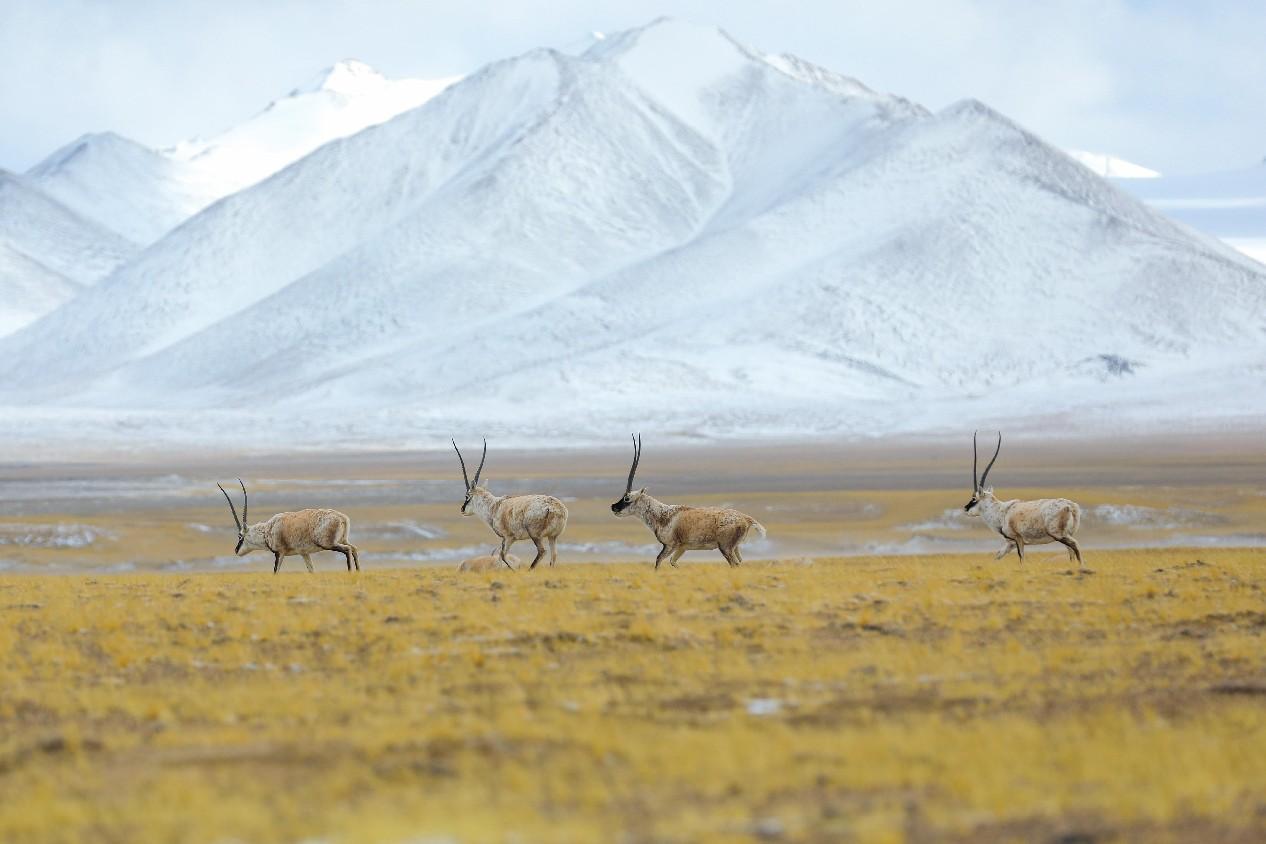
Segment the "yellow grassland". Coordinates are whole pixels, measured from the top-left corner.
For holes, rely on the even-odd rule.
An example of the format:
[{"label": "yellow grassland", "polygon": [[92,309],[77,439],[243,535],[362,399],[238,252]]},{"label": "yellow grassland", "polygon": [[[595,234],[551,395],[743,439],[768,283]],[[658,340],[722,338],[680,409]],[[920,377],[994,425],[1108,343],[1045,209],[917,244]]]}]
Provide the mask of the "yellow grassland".
[{"label": "yellow grassland", "polygon": [[214,574],[0,577],[0,841],[257,842],[850,840],[855,841],[1030,841],[1085,834],[1096,840],[1260,840],[1266,832],[1266,559],[1256,550],[1095,551],[1092,574],[1079,575],[1061,555],[995,563],[985,555],[757,562],[732,571],[705,555],[688,555],[680,570],[653,572],[647,563],[569,565],[546,571],[464,575],[445,569]]}]

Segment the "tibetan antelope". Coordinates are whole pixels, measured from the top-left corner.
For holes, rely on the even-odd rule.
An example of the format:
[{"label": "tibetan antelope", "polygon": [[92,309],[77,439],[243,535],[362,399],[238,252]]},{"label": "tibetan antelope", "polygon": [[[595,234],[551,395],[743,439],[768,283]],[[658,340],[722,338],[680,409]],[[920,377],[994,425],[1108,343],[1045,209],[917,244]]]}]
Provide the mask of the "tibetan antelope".
[{"label": "tibetan antelope", "polygon": [[238,539],[234,554],[243,556],[257,550],[267,550],[274,555],[274,574],[278,573],[283,557],[298,555],[303,557],[308,572],[315,571],[309,555],[324,550],[331,550],[344,554],[349,573],[354,566],[359,571],[358,550],[348,542],[350,518],[339,511],[324,508],[303,510],[276,514],[266,521],[252,525],[248,523],[248,498],[244,483],[238,478],[243,494],[243,512],[240,520],[229,494],[217,483],[229,505],[238,530]]},{"label": "tibetan antelope", "polygon": [[1075,502],[1063,498],[1049,499],[1000,501],[994,496],[993,489],[985,486],[988,475],[1000,451],[1002,437],[999,431],[997,448],[983,475],[977,480],[977,461],[976,434],[973,434],[973,495],[963,510],[970,515],[979,515],[988,527],[1002,536],[1007,544],[996,554],[995,559],[1003,559],[1014,547],[1022,563],[1025,546],[1058,542],[1067,548],[1070,560],[1075,559],[1080,568],[1084,568],[1079,546],[1074,537],[1080,523],[1081,509]]},{"label": "tibetan antelope", "polygon": [[549,548],[550,566],[554,566],[557,557],[556,542],[566,527],[568,511],[560,500],[552,496],[537,494],[509,496],[495,496],[480,483],[482,469],[486,460],[487,448],[485,439],[481,460],[473,481],[469,478],[461,453],[454,440],[453,445],[459,458],[466,487],[465,499],[460,511],[463,516],[478,515],[501,540],[498,557],[507,567],[513,569],[506,555],[507,550],[516,541],[528,539],[534,543],[537,552],[528,569],[534,569]]},{"label": "tibetan antelope", "polygon": [[644,487],[634,493],[632,488],[641,453],[641,436],[634,436],[634,455],[624,495],[610,506],[617,518],[633,514],[642,520],[662,546],[655,560],[655,570],[666,557],[670,565],[677,568],[677,560],[688,550],[719,550],[731,567],[740,565],[742,561],[739,546],[753,530],[764,538],[766,529],[752,517],[733,509],[668,505],[647,494]]}]

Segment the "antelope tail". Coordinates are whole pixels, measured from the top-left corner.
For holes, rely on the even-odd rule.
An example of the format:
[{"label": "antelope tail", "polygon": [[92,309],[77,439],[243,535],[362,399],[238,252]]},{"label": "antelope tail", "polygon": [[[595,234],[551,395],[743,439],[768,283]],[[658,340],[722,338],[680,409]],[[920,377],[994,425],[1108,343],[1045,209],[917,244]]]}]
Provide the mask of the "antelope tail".
[{"label": "antelope tail", "polygon": [[1074,502],[1069,509],[1070,513],[1069,528],[1071,533],[1075,534],[1079,529],[1081,517],[1081,509],[1079,505]]},{"label": "antelope tail", "polygon": [[749,527],[749,532],[755,530],[763,540],[767,534],[765,527],[757,521],[753,519]]}]

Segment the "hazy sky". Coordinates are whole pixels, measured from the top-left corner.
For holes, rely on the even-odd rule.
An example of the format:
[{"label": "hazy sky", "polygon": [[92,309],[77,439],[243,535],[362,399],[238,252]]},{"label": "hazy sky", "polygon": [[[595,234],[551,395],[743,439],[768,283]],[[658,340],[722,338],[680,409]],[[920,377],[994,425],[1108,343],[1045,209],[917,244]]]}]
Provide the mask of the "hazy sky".
[{"label": "hazy sky", "polygon": [[759,3],[725,0],[650,3],[619,0],[463,0],[445,3],[335,0],[213,0],[0,0],[0,167],[23,171],[55,148],[86,132],[110,129],[156,147],[221,130],[247,117],[341,57],[358,57],[391,76],[436,76],[467,72],[483,63],[540,46],[562,47],[579,42],[590,31],[633,27],[665,14],[722,26],[738,39],[768,52],[790,52],[935,109],[967,96],[979,98],[1061,146],[1109,152],[1167,172],[1223,169],[1258,163],[1266,154],[1266,1],[1222,0],[1216,2],[1093,0],[1042,3],[993,0],[811,0],[799,3]]}]

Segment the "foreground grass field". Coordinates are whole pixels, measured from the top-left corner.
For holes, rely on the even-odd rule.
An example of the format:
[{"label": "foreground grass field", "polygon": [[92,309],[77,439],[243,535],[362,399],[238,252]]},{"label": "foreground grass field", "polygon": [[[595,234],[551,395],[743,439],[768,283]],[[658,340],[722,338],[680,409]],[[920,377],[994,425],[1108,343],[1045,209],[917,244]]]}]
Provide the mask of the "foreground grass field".
[{"label": "foreground grass field", "polygon": [[1164,550],[1092,553],[1093,574],[1079,575],[1060,554],[994,563],[986,556],[873,558],[749,564],[733,571],[693,553],[680,570],[652,572],[648,564],[574,565],[547,571],[465,575],[449,570],[294,573],[0,578],[0,841],[679,841],[756,839],[889,841],[1114,840],[1254,841],[1266,834],[1266,559],[1261,552]]}]

